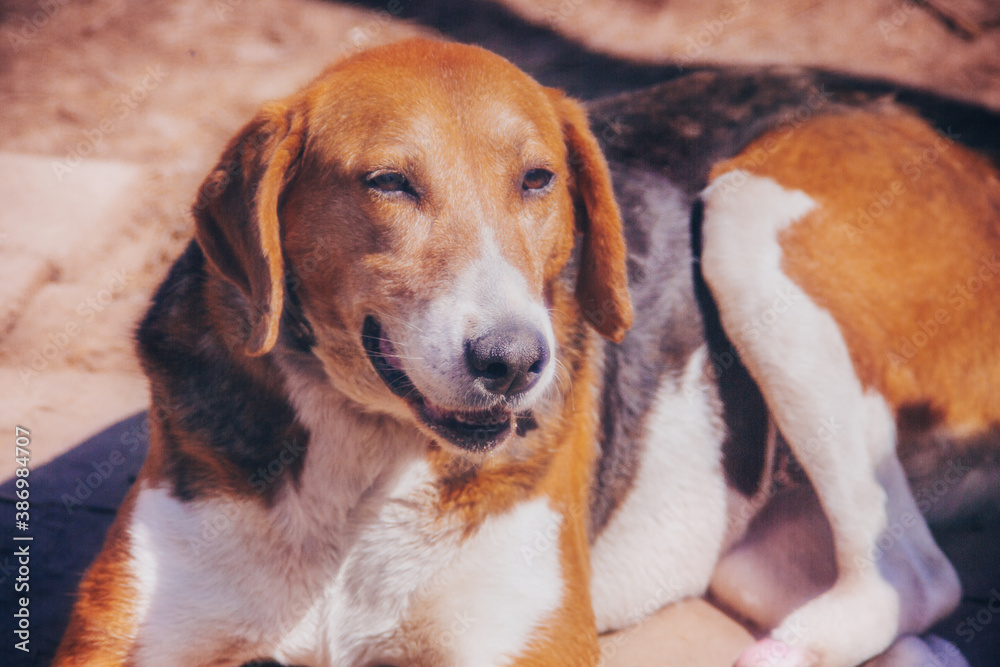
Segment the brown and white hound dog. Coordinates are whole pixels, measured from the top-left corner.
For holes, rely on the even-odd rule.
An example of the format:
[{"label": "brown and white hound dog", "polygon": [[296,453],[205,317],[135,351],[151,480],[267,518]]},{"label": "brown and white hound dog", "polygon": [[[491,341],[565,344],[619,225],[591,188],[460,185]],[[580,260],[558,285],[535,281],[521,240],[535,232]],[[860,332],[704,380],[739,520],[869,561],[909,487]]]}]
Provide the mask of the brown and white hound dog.
[{"label": "brown and white hound dog", "polygon": [[[697,175],[685,183],[626,159],[609,168],[580,106],[481,48],[412,40],[359,54],[332,67],[300,93],[267,106],[233,139],[197,196],[195,238],[173,267],[138,330],[139,352],[152,385],[151,452],[81,590],[55,665],[233,665],[270,659],[287,665],[401,666],[592,665],[599,661],[598,632],[625,627],[665,604],[711,590],[723,603],[774,631],[739,657],[740,663],[854,665],[887,649],[899,635],[920,634],[958,600],[958,582],[918,513],[894,450],[897,416],[923,410],[936,434],[995,435],[998,416],[988,380],[1000,371],[997,349],[981,347],[1000,319],[996,286],[978,290],[974,308],[952,311],[956,329],[899,367],[884,363],[899,333],[920,325],[933,298],[997,249],[996,213],[1000,194],[995,167],[955,145],[937,164],[932,187],[914,188],[853,237],[854,210],[880,179],[906,178],[904,161],[937,135],[916,118],[889,107],[819,115],[791,129],[755,132],[759,145],[728,139],[702,198]],[[775,579],[751,542],[753,520],[775,505],[764,485],[778,444],[786,442],[815,488],[796,519],[828,542],[829,591],[753,596],[754,582]],[[756,483],[734,482],[732,460],[758,461]],[[873,559],[883,533],[895,536],[896,547]],[[719,364],[718,343],[731,340],[731,364]],[[752,444],[742,460],[730,448]]]}]

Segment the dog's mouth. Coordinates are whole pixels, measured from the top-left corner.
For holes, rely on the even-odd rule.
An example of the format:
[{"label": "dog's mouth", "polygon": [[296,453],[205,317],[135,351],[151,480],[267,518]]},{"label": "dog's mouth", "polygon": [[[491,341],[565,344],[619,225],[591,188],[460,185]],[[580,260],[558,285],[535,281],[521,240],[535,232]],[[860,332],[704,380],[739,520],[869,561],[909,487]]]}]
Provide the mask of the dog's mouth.
[{"label": "dog's mouth", "polygon": [[503,442],[517,427],[517,418],[512,410],[502,405],[484,409],[470,409],[454,410],[435,405],[426,399],[419,391],[404,370],[392,342],[385,334],[378,320],[372,316],[367,316],[363,325],[362,338],[363,345],[373,366],[390,391],[406,400],[420,421],[440,437],[465,450],[481,452],[490,450]]}]

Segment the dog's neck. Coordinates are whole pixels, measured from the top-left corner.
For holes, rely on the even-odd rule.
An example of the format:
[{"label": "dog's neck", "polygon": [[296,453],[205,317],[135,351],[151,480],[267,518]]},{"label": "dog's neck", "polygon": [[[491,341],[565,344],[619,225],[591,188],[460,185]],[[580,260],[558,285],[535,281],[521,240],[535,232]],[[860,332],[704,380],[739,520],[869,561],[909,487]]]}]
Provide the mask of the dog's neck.
[{"label": "dog's neck", "polygon": [[300,421],[310,431],[307,474],[324,476],[325,485],[337,485],[350,506],[370,492],[401,466],[418,458],[430,446],[429,439],[412,427],[400,423],[392,417],[363,410],[353,401],[335,388],[325,376],[292,370],[283,362],[289,398]]}]

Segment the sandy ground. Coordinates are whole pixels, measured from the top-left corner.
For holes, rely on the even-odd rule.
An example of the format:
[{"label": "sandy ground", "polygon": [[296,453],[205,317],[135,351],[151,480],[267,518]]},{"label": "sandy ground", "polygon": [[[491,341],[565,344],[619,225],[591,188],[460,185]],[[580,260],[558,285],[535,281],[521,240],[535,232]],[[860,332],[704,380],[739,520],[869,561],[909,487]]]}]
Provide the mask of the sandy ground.
[{"label": "sandy ground", "polygon": [[[41,465],[95,431],[145,407],[147,387],[132,351],[131,330],[168,266],[190,236],[189,202],[225,142],[263,101],[296,90],[328,62],[362,47],[431,31],[396,17],[393,3],[369,2],[370,9],[312,0],[192,0],[132,2],[121,0],[9,0],[0,3],[0,426],[9,434],[17,424],[33,432],[32,466]],[[889,77],[1000,108],[1000,8],[974,0],[940,1],[944,15],[901,0],[788,0],[641,0],[612,4],[612,0],[507,0],[513,11],[599,51],[649,62],[799,63]],[[679,664],[689,664],[683,656],[699,653],[703,664],[725,664],[750,637],[708,605],[695,602],[671,610],[643,629],[606,642],[610,664],[639,665],[652,654],[636,637],[659,635],[669,625],[677,637],[711,635],[713,641],[670,647]],[[10,477],[15,462],[7,455],[0,457],[0,480]]]},{"label": "sandy ground", "polygon": [[1000,4],[986,0],[935,0],[931,3],[896,0],[504,0],[509,7],[532,22],[549,27],[597,51],[645,62],[671,62],[683,64],[789,64],[834,69],[864,76],[887,78],[1000,108]]}]

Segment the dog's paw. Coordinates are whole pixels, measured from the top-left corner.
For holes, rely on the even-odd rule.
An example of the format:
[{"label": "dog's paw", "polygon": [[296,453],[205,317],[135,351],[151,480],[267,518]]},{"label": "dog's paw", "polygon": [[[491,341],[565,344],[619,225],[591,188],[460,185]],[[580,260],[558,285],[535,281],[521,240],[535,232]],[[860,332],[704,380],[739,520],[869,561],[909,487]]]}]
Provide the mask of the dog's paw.
[{"label": "dog's paw", "polygon": [[818,657],[810,651],[794,647],[773,638],[766,638],[757,642],[746,650],[738,657],[734,667],[815,667],[818,663]]}]

